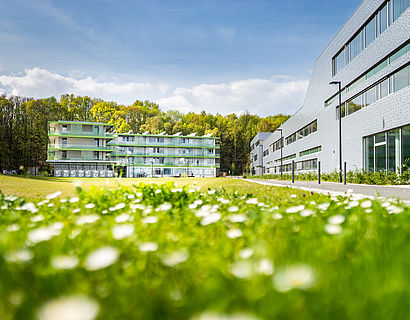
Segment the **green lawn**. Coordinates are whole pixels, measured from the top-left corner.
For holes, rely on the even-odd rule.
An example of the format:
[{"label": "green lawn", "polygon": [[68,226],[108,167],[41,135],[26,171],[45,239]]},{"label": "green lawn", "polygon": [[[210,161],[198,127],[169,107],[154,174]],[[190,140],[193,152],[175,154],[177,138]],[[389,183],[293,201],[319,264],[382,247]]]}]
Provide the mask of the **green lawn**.
[{"label": "green lawn", "polygon": [[48,178],[34,179],[0,176],[0,189],[7,194],[25,195],[31,202],[18,197],[0,195],[0,319],[288,319],[406,319],[410,311],[410,207],[392,200],[371,200],[354,197],[345,198],[306,193],[288,188],[267,187],[232,179],[175,179],[177,186],[167,179],[154,179],[154,186],[151,179],[83,179],[81,187],[76,189],[72,180]]}]

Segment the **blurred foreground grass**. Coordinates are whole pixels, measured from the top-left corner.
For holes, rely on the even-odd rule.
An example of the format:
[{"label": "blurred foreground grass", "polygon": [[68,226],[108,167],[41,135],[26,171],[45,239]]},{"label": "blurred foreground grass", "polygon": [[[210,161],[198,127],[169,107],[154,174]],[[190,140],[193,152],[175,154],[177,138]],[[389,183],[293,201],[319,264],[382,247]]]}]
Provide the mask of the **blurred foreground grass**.
[{"label": "blurred foreground grass", "polygon": [[191,179],[177,179],[178,187],[169,181],[154,179],[162,185],[141,184],[136,187],[107,185],[90,186],[86,180],[73,196],[74,187],[71,182],[38,179],[42,191],[53,194],[31,202],[17,197],[0,195],[0,319],[253,319],[405,319],[410,311],[410,207],[393,200],[369,200],[352,196],[348,198],[311,194],[286,188],[265,187],[231,179],[198,179],[195,185],[186,185]]}]

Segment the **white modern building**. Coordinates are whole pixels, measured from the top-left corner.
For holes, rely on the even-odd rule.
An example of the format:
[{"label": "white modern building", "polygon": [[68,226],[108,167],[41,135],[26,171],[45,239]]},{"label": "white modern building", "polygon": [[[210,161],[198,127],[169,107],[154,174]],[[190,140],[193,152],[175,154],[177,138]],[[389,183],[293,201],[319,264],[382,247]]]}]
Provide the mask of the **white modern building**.
[{"label": "white modern building", "polygon": [[151,134],[147,132],[142,134],[124,133],[115,133],[112,124],[74,121],[50,121],[48,134],[49,140],[47,162],[53,165],[55,177],[112,177],[117,174],[126,177],[165,177],[169,176],[180,177],[184,176],[205,177],[215,177],[219,175],[220,161],[220,148],[219,139],[210,135],[198,136],[194,133],[186,136],[177,133],[173,135],[168,135],[164,132],[160,134]]},{"label": "white modern building", "polygon": [[[361,4],[315,62],[310,84],[302,107],[277,130],[265,138],[265,133],[259,133],[251,143],[251,169],[262,165],[262,172],[266,174],[280,173],[281,152],[284,172],[290,173],[294,161],[296,172],[316,170],[320,160],[323,173],[339,170],[340,158],[347,164],[347,170],[363,169],[373,171],[388,171],[399,172],[410,165],[410,0],[364,0]],[[339,80],[341,85],[341,154],[339,139]],[[254,158],[257,141],[262,141],[263,159]]]}]

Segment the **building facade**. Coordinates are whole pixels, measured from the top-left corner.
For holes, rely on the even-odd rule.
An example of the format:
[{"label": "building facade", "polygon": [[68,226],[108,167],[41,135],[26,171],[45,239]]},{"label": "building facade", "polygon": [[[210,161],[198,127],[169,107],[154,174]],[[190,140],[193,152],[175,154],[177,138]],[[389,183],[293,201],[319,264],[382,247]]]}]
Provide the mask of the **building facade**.
[{"label": "building facade", "polygon": [[126,177],[165,177],[169,176],[180,177],[184,176],[207,177],[215,177],[219,175],[220,159],[220,150],[219,139],[210,135],[198,136],[194,134],[183,136],[179,133],[174,135],[158,134],[149,134],[115,133],[112,125],[100,123],[61,121],[49,122],[49,131],[48,162],[54,165],[54,176],[69,177],[111,177],[120,175]]},{"label": "building facade", "polygon": [[[341,147],[342,162],[346,162],[347,170],[360,170],[401,172],[410,166],[410,8],[410,0],[364,0],[354,13],[318,58],[315,63],[307,93],[302,107],[277,130],[269,135],[263,142],[263,172],[267,174],[280,173],[281,149],[282,151],[283,172],[291,172],[293,161],[297,172],[317,170],[319,160],[323,172],[338,171],[340,162],[339,125],[339,86],[330,82],[341,82]],[[255,138],[251,143],[251,150],[257,146]]]},{"label": "building facade", "polygon": [[266,168],[266,164],[263,163],[264,157],[264,153],[263,144],[266,139],[272,134],[268,132],[260,132],[252,139],[251,144],[251,153],[250,170],[252,175],[261,175],[265,172],[263,172],[264,168]]}]

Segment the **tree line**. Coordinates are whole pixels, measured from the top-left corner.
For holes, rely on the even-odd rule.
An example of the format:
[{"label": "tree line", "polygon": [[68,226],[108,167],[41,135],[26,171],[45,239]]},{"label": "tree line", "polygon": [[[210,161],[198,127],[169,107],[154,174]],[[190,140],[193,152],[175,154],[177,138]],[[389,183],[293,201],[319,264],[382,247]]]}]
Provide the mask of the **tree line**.
[{"label": "tree line", "polygon": [[174,134],[181,131],[184,136],[194,132],[200,135],[211,133],[220,138],[221,148],[221,171],[237,174],[248,172],[250,163],[249,154],[250,150],[249,143],[258,131],[272,132],[290,117],[282,114],[265,117],[261,117],[247,113],[241,115],[231,114],[224,116],[219,114],[213,115],[205,112],[197,113],[182,113],[176,110],[163,111],[155,102],[136,100],[132,105],[121,105],[114,102],[86,96],[77,96],[70,94],[63,94],[59,101],[54,97],[37,99],[15,96],[8,97],[0,96],[0,171],[22,168],[35,167],[46,168],[48,137],[48,121],[58,120],[79,121],[93,121],[114,124],[116,131],[122,133],[128,132],[141,133],[147,131],[156,134],[164,131],[168,134]]}]

